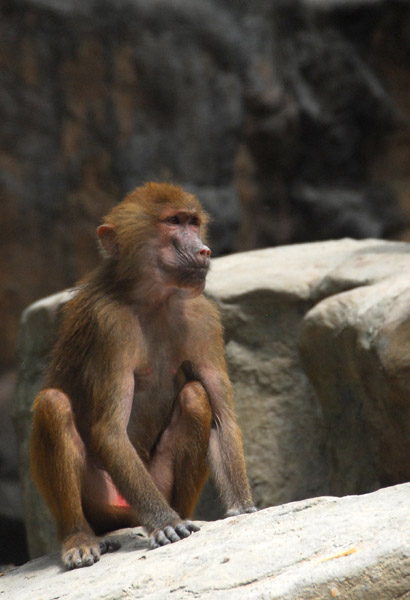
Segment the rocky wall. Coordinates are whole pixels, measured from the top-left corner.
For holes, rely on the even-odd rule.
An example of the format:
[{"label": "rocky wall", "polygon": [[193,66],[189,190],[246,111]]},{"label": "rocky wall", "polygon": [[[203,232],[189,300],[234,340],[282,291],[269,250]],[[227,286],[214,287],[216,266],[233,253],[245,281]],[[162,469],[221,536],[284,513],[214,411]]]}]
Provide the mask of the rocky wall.
[{"label": "rocky wall", "polygon": [[360,237],[404,236],[410,209],[410,135],[409,131],[410,79],[408,40],[410,8],[400,0],[341,1],[315,0],[267,1],[129,0],[97,2],[93,0],[3,0],[0,9],[0,193],[2,209],[2,253],[0,259],[0,326],[4,336],[0,351],[0,369],[14,367],[13,350],[21,311],[34,300],[74,284],[96,261],[95,227],[106,211],[134,186],[150,179],[176,181],[194,190],[214,216],[211,240],[214,254],[292,242],[349,236]]}]

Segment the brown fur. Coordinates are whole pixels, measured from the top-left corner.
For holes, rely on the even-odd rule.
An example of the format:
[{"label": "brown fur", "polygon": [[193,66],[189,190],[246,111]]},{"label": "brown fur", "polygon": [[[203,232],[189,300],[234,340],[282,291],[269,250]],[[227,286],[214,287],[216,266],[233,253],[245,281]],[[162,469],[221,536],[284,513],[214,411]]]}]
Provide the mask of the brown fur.
[{"label": "brown fur", "polygon": [[66,305],[59,335],[47,376],[46,387],[35,399],[31,451],[33,477],[56,519],[64,564],[69,568],[93,564],[110,546],[95,535],[121,527],[142,524],[151,535],[151,547],[175,541],[199,529],[189,521],[210,468],[229,514],[254,511],[246,474],[240,433],[234,417],[231,386],[226,369],[220,320],[214,305],[202,295],[210,251],[201,241],[207,219],[197,199],[176,186],[150,183],[132,193],[110,213],[98,231],[104,251],[103,263],[79,286],[77,295]]}]

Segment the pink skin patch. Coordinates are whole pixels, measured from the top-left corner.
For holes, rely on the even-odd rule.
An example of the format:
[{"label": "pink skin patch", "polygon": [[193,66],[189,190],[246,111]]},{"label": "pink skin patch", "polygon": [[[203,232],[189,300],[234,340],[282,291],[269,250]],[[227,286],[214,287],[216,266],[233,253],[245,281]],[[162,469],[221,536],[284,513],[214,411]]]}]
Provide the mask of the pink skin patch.
[{"label": "pink skin patch", "polygon": [[129,508],[130,506],[129,504],[118,491],[112,505],[116,506]]}]

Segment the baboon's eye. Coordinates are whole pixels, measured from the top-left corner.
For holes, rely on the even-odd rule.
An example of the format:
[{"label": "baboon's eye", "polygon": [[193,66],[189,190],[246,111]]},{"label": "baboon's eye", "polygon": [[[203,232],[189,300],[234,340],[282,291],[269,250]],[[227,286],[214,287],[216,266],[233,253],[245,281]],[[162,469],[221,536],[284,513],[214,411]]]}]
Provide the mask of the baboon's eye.
[{"label": "baboon's eye", "polygon": [[200,225],[200,221],[198,217],[198,216],[195,215],[191,217],[189,221],[189,224],[197,227]]},{"label": "baboon's eye", "polygon": [[165,219],[165,222],[173,225],[177,225],[181,223],[179,216],[177,215],[173,215],[168,217]]}]

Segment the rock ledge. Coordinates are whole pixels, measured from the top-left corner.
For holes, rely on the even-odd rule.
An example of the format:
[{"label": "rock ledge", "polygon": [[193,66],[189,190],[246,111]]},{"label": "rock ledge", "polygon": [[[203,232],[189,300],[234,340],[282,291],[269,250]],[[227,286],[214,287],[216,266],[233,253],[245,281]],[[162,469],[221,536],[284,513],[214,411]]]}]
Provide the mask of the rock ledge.
[{"label": "rock ledge", "polygon": [[57,554],[48,555],[6,572],[0,580],[0,600],[24,600],[75,600],[142,598],[149,600],[200,598],[204,600],[292,599],[322,599],[339,597],[345,599],[379,598],[384,600],[410,598],[410,522],[408,518],[408,508],[410,501],[410,484],[404,484],[361,496],[321,497],[266,509],[254,514],[203,524],[200,532],[181,542],[149,552],[140,529],[124,530],[111,535],[121,538],[122,548],[114,554],[106,555],[94,567],[68,572],[62,571]]}]

